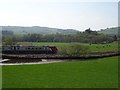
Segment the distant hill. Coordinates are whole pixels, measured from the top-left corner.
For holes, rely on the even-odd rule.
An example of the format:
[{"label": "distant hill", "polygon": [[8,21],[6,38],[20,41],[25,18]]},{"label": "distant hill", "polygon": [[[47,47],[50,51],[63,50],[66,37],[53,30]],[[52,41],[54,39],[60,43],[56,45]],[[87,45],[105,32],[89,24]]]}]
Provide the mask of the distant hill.
[{"label": "distant hill", "polygon": [[[13,31],[15,35],[16,33],[17,35],[20,34],[20,35],[29,34],[37,33],[38,34],[75,34],[79,32],[80,32],[80,31],[72,29],[62,29],[54,28],[44,27],[36,26],[28,27],[16,26],[0,26],[0,29],[2,27],[2,30],[5,31]],[[101,33],[109,35],[118,35],[118,27],[114,27],[112,28],[101,29],[100,31],[97,32],[100,33]],[[120,27],[119,28],[120,30]]]},{"label": "distant hill", "polygon": [[115,27],[113,28],[101,29],[101,30],[97,32],[100,33],[101,33],[109,35],[118,35],[118,31],[120,28],[120,27]]},{"label": "distant hill", "polygon": [[43,27],[35,26],[29,27],[15,26],[1,26],[2,28],[2,30],[13,31],[15,35],[16,34],[22,34],[20,35],[27,34],[35,33],[40,34],[57,34],[55,33],[62,34],[75,34],[80,31],[72,29],[61,29],[53,28]]}]

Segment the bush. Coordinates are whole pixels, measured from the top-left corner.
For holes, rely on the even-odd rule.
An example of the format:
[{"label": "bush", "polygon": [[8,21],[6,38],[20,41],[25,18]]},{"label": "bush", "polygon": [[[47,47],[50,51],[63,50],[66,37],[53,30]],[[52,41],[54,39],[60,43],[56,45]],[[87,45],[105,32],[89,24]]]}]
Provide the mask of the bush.
[{"label": "bush", "polygon": [[72,45],[62,47],[57,50],[59,50],[59,54],[65,54],[70,55],[74,55],[87,54],[89,51],[89,47],[87,46],[76,44],[70,44]]}]

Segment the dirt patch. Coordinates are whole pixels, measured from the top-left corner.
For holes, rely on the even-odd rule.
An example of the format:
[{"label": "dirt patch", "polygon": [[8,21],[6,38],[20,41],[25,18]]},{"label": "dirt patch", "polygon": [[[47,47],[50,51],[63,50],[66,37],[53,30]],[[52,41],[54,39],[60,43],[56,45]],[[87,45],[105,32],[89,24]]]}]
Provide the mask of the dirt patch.
[{"label": "dirt patch", "polygon": [[43,60],[39,59],[13,59],[5,61],[1,62],[3,63],[26,63],[37,62],[41,62]]},{"label": "dirt patch", "polygon": [[[7,60],[9,61],[4,61],[1,63],[0,64],[1,65],[26,65],[39,64],[48,64],[53,63],[64,62],[66,61],[60,60],[55,60],[43,61],[29,60],[30,61],[26,60]],[[25,61],[26,61],[26,62],[25,63]]]}]

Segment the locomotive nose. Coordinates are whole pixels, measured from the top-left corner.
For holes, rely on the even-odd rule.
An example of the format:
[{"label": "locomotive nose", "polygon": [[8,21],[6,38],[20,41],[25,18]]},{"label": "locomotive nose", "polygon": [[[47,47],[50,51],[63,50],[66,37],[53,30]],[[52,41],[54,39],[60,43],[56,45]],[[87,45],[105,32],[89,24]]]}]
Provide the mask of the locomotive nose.
[{"label": "locomotive nose", "polygon": [[52,51],[55,55],[58,51],[58,50],[56,46],[49,46],[49,49],[50,47]]}]

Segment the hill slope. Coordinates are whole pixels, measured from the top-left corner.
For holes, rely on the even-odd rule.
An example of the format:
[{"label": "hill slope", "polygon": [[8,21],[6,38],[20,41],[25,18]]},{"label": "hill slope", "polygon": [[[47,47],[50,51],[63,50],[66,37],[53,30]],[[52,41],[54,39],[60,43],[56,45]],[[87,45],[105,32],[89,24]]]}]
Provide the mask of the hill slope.
[{"label": "hill slope", "polygon": [[31,33],[44,34],[57,34],[55,33],[64,34],[74,34],[78,32],[79,32],[79,31],[72,29],[59,29],[55,28],[41,27],[38,26],[28,27],[14,26],[2,26],[2,30],[6,30],[10,31],[10,30],[14,32],[14,34],[27,34]]},{"label": "hill slope", "polygon": [[110,35],[118,35],[118,31],[120,28],[120,27],[116,27],[112,28],[102,29],[101,30],[97,32]]}]

